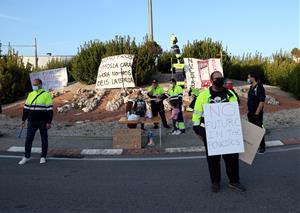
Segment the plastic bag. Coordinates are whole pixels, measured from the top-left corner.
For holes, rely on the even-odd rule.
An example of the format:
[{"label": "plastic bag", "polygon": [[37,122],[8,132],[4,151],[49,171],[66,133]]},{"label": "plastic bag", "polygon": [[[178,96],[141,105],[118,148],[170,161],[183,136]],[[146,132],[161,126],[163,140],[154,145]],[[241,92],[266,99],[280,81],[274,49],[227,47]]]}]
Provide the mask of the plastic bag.
[{"label": "plastic bag", "polygon": [[149,109],[146,113],[145,118],[150,118],[150,120],[153,116],[152,117],[152,113]]}]

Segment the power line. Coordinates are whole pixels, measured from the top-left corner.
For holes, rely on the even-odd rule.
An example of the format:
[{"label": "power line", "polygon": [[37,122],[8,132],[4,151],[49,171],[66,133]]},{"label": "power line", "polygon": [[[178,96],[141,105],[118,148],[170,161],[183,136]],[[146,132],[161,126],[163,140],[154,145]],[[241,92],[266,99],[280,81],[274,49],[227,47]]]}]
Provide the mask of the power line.
[{"label": "power line", "polygon": [[8,47],[8,51],[10,51],[12,47],[32,47],[34,48],[35,62],[35,66],[37,69],[38,65],[37,49],[37,41],[35,37],[34,40],[34,44],[32,45],[25,45],[21,44],[19,45],[17,44],[11,45],[9,41],[7,45],[3,44],[2,43],[0,40],[0,58],[2,55],[2,47]]}]

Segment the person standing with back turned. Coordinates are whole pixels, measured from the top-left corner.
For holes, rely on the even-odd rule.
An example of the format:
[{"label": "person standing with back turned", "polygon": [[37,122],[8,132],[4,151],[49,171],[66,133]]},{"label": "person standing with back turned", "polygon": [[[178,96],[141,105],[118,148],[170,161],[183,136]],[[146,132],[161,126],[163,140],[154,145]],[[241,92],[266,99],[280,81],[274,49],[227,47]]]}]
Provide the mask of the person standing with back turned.
[{"label": "person standing with back turned", "polygon": [[32,84],[33,84],[33,90],[28,96],[25,103],[23,111],[22,122],[22,127],[26,126],[25,125],[25,121],[28,120],[28,126],[26,139],[25,144],[25,155],[19,163],[20,166],[26,163],[30,160],[31,154],[32,143],[34,139],[36,131],[39,129],[40,131],[42,146],[42,151],[40,161],[41,164],[46,163],[46,159],[48,148],[48,129],[50,129],[53,116],[53,106],[52,99],[51,95],[42,88],[42,81],[39,79],[35,79]]}]

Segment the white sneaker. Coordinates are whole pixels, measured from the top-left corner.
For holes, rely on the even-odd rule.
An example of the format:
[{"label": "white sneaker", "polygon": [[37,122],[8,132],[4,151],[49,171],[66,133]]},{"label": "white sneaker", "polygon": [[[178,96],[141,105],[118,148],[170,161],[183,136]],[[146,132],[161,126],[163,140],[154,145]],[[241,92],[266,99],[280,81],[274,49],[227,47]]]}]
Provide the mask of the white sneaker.
[{"label": "white sneaker", "polygon": [[175,130],[177,131],[172,132],[172,135],[180,135],[181,133],[181,131],[179,130]]},{"label": "white sneaker", "polygon": [[31,159],[29,158],[23,157],[21,160],[21,162],[20,160],[18,164],[21,165],[22,165],[26,163]]},{"label": "white sneaker", "polygon": [[42,164],[46,163],[46,158],[42,157],[40,159],[40,164]]}]

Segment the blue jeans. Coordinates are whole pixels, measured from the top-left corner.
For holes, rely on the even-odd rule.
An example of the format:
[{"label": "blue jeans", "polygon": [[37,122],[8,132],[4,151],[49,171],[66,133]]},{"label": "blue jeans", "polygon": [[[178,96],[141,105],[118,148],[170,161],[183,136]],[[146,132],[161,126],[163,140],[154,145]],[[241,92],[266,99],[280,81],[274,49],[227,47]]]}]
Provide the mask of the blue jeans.
[{"label": "blue jeans", "polygon": [[39,129],[40,131],[41,140],[42,144],[42,150],[41,157],[45,157],[47,156],[48,144],[48,134],[47,130],[46,123],[45,121],[28,121],[28,126],[26,139],[25,146],[25,156],[26,158],[30,158],[31,155],[32,143],[34,139],[36,131]]}]

